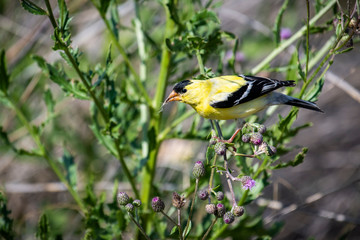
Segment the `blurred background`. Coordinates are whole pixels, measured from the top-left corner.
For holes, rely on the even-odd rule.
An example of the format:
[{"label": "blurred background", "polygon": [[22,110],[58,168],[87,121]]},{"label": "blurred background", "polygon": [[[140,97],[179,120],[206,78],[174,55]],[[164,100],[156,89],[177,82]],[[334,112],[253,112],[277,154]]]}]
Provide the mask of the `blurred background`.
[{"label": "blurred background", "polygon": [[[312,127],[302,130],[289,145],[297,147],[308,146],[309,151],[302,165],[273,171],[270,184],[260,198],[252,203],[247,210],[255,212],[263,208],[264,224],[272,224],[277,221],[285,225],[275,239],[360,239],[360,233],[360,51],[359,36],[354,36],[354,50],[336,57],[326,76],[324,88],[317,104],[326,113],[322,114],[301,109],[295,127],[312,121]],[[119,172],[119,162],[111,157],[104,148],[100,146],[89,128],[89,106],[88,102],[65,97],[60,88],[45,78],[30,57],[34,54],[42,56],[50,63],[60,59],[58,52],[52,51],[53,42],[50,37],[52,29],[47,17],[32,15],[22,9],[18,1],[0,0],[0,36],[1,48],[6,49],[8,68],[12,73],[13,91],[26,111],[32,111],[32,124],[40,123],[46,114],[45,105],[42,100],[41,89],[50,88],[57,99],[62,99],[56,105],[58,116],[46,130],[48,138],[44,139],[54,155],[61,158],[63,147],[76,156],[75,161],[78,165],[80,189],[87,183],[80,184],[83,178],[91,172],[96,183],[96,189],[111,194],[114,179],[121,179]],[[8,147],[0,146],[0,189],[6,194],[16,229],[21,239],[32,239],[40,214],[44,211],[48,213],[54,231],[63,234],[65,239],[73,239],[83,234],[72,228],[81,224],[81,217],[71,211],[71,198],[44,161],[33,157],[16,156]],[[239,52],[236,57],[236,70],[246,72],[263,58],[274,48],[272,30],[275,19],[283,1],[251,0],[224,0],[218,2],[216,9],[223,29],[234,33],[240,40]],[[156,181],[166,183],[162,187],[169,190],[182,189],[189,185],[189,175],[194,162],[205,158],[207,141],[170,139],[164,142],[160,148]],[[67,1],[72,18],[71,29],[74,44],[80,48],[84,56],[82,60],[94,65],[104,61],[110,40],[106,33],[104,24],[95,8],[86,0]],[[0,105],[0,119],[3,129],[9,133],[10,140],[20,147],[30,150],[32,142],[24,135],[24,129],[17,127],[17,120],[14,113]],[[302,26],[306,18],[306,11],[304,0],[291,1],[283,19],[283,38],[289,37]],[[131,28],[134,14],[134,5],[132,1],[119,1],[118,9],[123,29],[121,39],[130,51],[136,47],[133,43],[134,33],[125,27]],[[294,46],[290,46],[271,63],[274,67],[288,62]],[[310,37],[310,44],[313,49],[319,49],[327,39],[322,35]],[[148,1],[152,14],[156,15],[156,1]],[[291,107],[279,107],[276,111],[285,116]],[[296,151],[281,158],[285,162],[294,157]],[[149,75],[156,78],[159,69],[155,67]],[[275,117],[268,120],[264,125],[270,125],[277,121]],[[216,67],[215,63],[208,63],[208,67]],[[178,76],[169,78],[174,83]],[[128,184],[119,185],[127,190]],[[164,21],[160,14],[157,21]],[[114,53],[115,62],[120,58]],[[166,107],[165,112],[171,111],[170,107]],[[189,65],[196,64],[195,58]],[[345,5],[347,0],[338,2]],[[43,1],[33,1],[41,5]],[[274,76],[284,77],[279,73]]]}]

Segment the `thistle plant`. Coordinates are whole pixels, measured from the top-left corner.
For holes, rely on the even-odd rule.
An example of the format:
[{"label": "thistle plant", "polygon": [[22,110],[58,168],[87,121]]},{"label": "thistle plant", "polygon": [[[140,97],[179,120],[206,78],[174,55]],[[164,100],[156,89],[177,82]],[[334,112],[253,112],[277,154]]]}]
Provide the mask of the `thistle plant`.
[{"label": "thistle plant", "polygon": [[[70,227],[70,220],[63,224],[72,229],[72,238],[105,239],[121,238],[125,236],[150,239],[215,239],[231,237],[244,239],[274,237],[280,230],[280,225],[264,226],[260,212],[247,211],[270,183],[270,176],[276,169],[298,166],[304,159],[309,148],[304,147],[299,151],[290,142],[302,129],[310,127],[310,123],[293,127],[300,110],[293,108],[284,116],[280,115],[272,126],[267,120],[276,114],[276,107],[270,108],[261,115],[254,115],[237,123],[203,120],[181,104],[172,109],[162,106],[168,86],[178,81],[190,78],[203,80],[226,74],[280,74],[282,78],[294,80],[298,86],[297,90],[287,89],[285,93],[309,101],[316,101],[321,94],[327,72],[338,55],[349,52],[356,47],[356,37],[359,33],[359,0],[345,9],[335,0],[315,1],[313,8],[308,0],[302,3],[307,12],[306,19],[297,19],[305,24],[299,29],[287,29],[282,20],[292,8],[291,1],[284,0],[273,25],[273,36],[266,39],[267,48],[273,50],[264,57],[263,41],[247,35],[245,39],[223,29],[217,12],[218,2],[183,0],[135,1],[92,0],[84,6],[66,0],[50,1],[19,0],[27,15],[34,14],[41,21],[47,22],[46,28],[52,32],[47,37],[58,60],[52,60],[43,53],[48,47],[34,48],[23,58],[7,63],[6,49],[0,51],[0,89],[1,117],[0,136],[3,144],[1,150],[18,158],[45,163],[72,199],[70,203],[46,206],[39,222],[36,236],[41,239],[57,238],[67,233],[67,228],[53,231],[57,219],[79,220]],[[191,158],[192,168],[170,183],[171,189],[164,187],[167,179],[156,180],[160,145],[169,139],[197,139],[207,145],[203,159]],[[78,10],[87,6],[102,24],[104,33],[99,35],[105,44],[97,49],[100,56],[95,63],[84,49],[75,45],[75,19],[79,19]],[[5,195],[0,192],[0,233],[9,240],[22,233],[14,232],[16,222],[10,218]],[[329,36],[319,50],[312,46],[314,34]],[[104,179],[112,183],[112,197],[96,185]],[[242,44],[249,39],[257,44],[250,56]],[[120,10],[133,8],[132,21],[126,21]],[[293,160],[282,159],[283,155],[290,152],[295,153]],[[65,211],[59,218],[52,212],[55,207]],[[277,61],[280,54],[288,56],[287,63]],[[184,174],[190,184],[179,186]],[[71,102],[85,104],[81,111]],[[66,115],[65,107],[73,110],[76,114]],[[87,134],[82,137],[77,134],[80,128]],[[36,97],[27,99],[30,90]],[[254,59],[261,60],[255,66]],[[71,128],[73,121],[76,127]]]}]

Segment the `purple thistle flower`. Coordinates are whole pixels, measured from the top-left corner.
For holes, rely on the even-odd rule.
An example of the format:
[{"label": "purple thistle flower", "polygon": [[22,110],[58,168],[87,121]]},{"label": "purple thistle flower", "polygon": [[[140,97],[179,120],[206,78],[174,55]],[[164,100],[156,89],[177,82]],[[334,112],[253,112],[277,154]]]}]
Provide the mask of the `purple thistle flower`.
[{"label": "purple thistle flower", "polygon": [[257,181],[253,180],[250,176],[245,176],[241,178],[241,180],[243,187],[244,190],[250,190],[255,186],[256,182]]},{"label": "purple thistle flower", "polygon": [[292,35],[292,32],[290,28],[281,28],[280,33],[280,39],[283,40],[289,39]]}]

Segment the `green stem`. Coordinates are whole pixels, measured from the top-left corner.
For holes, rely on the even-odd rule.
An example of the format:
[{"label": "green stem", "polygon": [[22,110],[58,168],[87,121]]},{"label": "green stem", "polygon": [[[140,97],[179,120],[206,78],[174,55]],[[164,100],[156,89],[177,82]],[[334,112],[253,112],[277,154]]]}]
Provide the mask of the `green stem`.
[{"label": "green stem", "polygon": [[[303,35],[306,31],[307,26],[304,26],[299,30],[290,38],[281,43],[281,45],[273,50],[267,57],[251,70],[251,74],[256,74],[259,72],[268,64],[279,54],[281,53],[294,42],[298,39],[303,36]],[[322,9],[310,20],[309,25],[311,26],[317,22],[327,11],[331,9],[336,2],[336,0],[332,0]]]},{"label": "green stem", "polygon": [[49,2],[49,0],[45,0],[45,3],[48,10],[48,15],[52,25],[53,25],[54,29],[57,25],[57,24],[54,16],[52,10],[51,6]]},{"label": "green stem", "polygon": [[307,12],[306,32],[306,56],[305,73],[305,80],[307,81],[308,72],[309,68],[309,43],[310,25],[309,23],[310,19],[310,11],[309,0],[306,0]]},{"label": "green stem", "polygon": [[[195,188],[193,200],[191,204],[190,211],[188,217],[186,226],[184,230],[184,234],[186,234],[189,227],[192,216],[194,204],[195,204],[197,193],[199,183],[199,179],[197,177],[196,179]],[[186,238],[186,236],[182,236],[184,237],[185,240]]]},{"label": "green stem", "polygon": [[[101,14],[99,10],[99,13],[104,22],[109,33],[112,41],[115,45],[121,55],[122,56],[125,63],[134,77],[135,83],[140,92],[140,96],[144,97],[145,100],[150,107],[152,106],[151,104],[151,100],[140,78],[127,55],[125,50],[118,40],[111,28],[110,23],[106,17],[105,14]],[[91,0],[94,6],[96,6],[94,0]]]},{"label": "green stem", "polygon": [[[218,218],[215,218],[212,222],[208,229],[204,235],[202,239],[203,240],[205,240],[215,224],[217,222]],[[224,224],[225,226],[226,229],[228,225]]]},{"label": "green stem", "polygon": [[65,185],[72,196],[77,203],[84,215],[87,211],[84,205],[84,204],[78,194],[69,184],[61,169],[60,168],[53,159],[50,158],[46,150],[44,145],[42,143],[39,135],[34,129],[29,122],[21,110],[8,95],[4,96],[7,98],[11,108],[15,111],[19,119],[28,131],[32,137],[36,145],[37,145],[40,150],[40,154],[47,162],[53,171],[57,176],[61,182]]},{"label": "green stem", "polygon": [[200,51],[198,48],[196,51],[196,54],[198,62],[200,73],[200,74],[204,75],[205,73],[204,66]]},{"label": "green stem", "polygon": [[167,127],[159,133],[158,137],[158,141],[160,142],[164,140],[171,130],[172,130],[186,119],[190,117],[196,113],[195,111],[189,111],[185,113],[178,118],[173,121],[171,125]]},{"label": "green stem", "polygon": [[130,219],[135,223],[137,227],[143,235],[147,240],[151,240],[150,238],[145,232],[141,225],[135,220],[133,216],[129,213]]}]

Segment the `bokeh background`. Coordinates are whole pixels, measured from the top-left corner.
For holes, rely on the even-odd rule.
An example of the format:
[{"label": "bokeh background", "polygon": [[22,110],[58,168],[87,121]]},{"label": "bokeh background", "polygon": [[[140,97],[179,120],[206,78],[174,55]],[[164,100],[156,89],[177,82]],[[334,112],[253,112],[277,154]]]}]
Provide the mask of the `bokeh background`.
[{"label": "bokeh background", "polygon": [[[354,49],[347,53],[337,56],[326,77],[326,82],[317,104],[324,110],[324,114],[301,110],[295,125],[299,126],[309,121],[313,123],[312,127],[302,130],[289,145],[296,146],[309,146],[309,151],[303,164],[295,167],[273,171],[270,184],[260,198],[252,203],[248,211],[256,211],[260,208],[264,210],[264,223],[271,224],[277,221],[285,225],[276,239],[360,239],[360,66],[360,51],[359,36],[354,37]],[[31,121],[35,124],[40,123],[46,113],[40,90],[45,87],[51,89],[59,100],[56,110],[59,115],[48,130],[49,139],[44,139],[57,157],[61,157],[63,146],[76,156],[75,160],[79,167],[79,181],[90,172],[94,173],[97,190],[111,192],[114,179],[119,179],[119,162],[114,159],[98,144],[89,127],[88,102],[65,98],[60,89],[43,76],[31,59],[32,54],[41,55],[50,62],[60,59],[59,54],[51,50],[53,43],[50,37],[52,29],[47,18],[42,16],[34,16],[23,10],[18,1],[0,0],[0,47],[6,49],[8,68],[13,72],[12,79],[17,85],[13,88],[19,99],[19,106],[26,105],[26,111],[34,111],[38,116]],[[71,227],[81,225],[81,218],[65,208],[72,209],[71,198],[43,160],[29,157],[20,157],[4,146],[0,146],[0,187],[6,194],[15,224],[15,228],[21,239],[34,239],[34,230],[42,211],[49,213],[54,232],[64,233],[64,239],[74,239],[81,234]],[[262,59],[273,49],[272,30],[274,21],[283,1],[251,0],[224,0],[219,2],[216,11],[221,21],[223,29],[233,32],[240,40],[239,55],[236,64],[237,71],[248,70]],[[182,189],[189,185],[189,174],[195,160],[204,159],[207,142],[172,139],[165,141],[160,149],[156,182],[163,182],[162,187],[169,190]],[[94,65],[104,60],[110,40],[105,31],[105,27],[96,10],[87,0],[72,0],[67,3],[73,18],[71,25],[74,45],[78,46],[84,54],[84,60]],[[0,121],[4,129],[9,132],[11,141],[26,149],[31,148],[31,141],[26,137],[24,129],[17,127],[15,114],[0,105]],[[306,11],[304,1],[291,1],[283,20],[283,27],[295,32],[303,25],[306,18]],[[119,1],[119,11],[122,25],[131,27],[134,10],[133,1]],[[278,66],[288,62],[292,52],[293,46],[284,51],[271,65]],[[324,35],[320,37],[312,36],[309,41],[313,49],[319,49],[327,39]],[[129,48],[137,48],[132,42],[134,34],[130,31],[123,31],[121,37]],[[285,115],[291,108],[279,107],[277,113]],[[296,151],[283,157],[283,162],[292,158]],[[159,70],[154,68],[150,75],[157,76]],[[268,119],[266,125],[274,123],[277,119]],[[120,186],[126,189],[128,185],[120,182]],[[347,1],[338,1],[345,6]],[[167,107],[164,111],[172,111]]]}]

